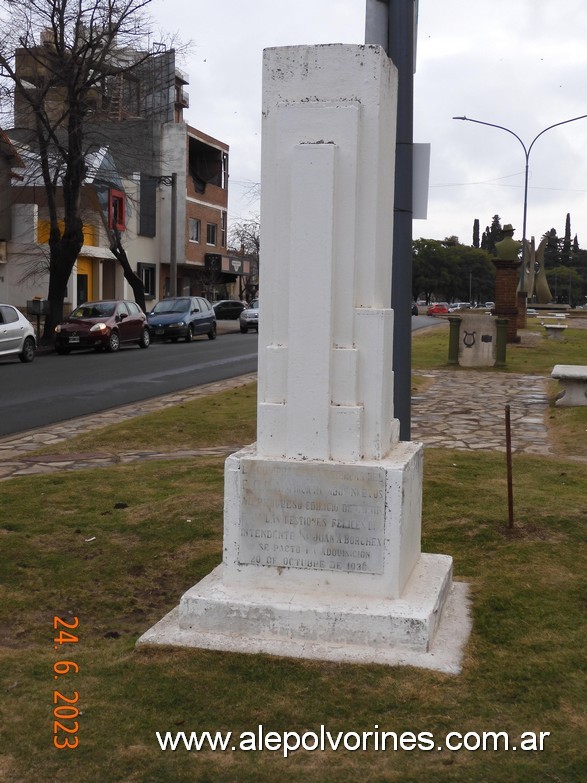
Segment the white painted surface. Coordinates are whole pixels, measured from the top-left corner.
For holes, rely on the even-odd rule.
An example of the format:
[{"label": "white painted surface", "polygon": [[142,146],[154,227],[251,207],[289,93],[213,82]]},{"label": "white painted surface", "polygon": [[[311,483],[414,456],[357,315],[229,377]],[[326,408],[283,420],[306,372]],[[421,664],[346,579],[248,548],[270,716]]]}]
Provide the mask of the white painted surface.
[{"label": "white painted surface", "polygon": [[[163,643],[336,660],[408,663],[458,672],[463,644],[457,645],[439,668],[430,655],[452,585],[452,558],[421,553],[423,444],[399,442],[397,421],[393,417],[391,273],[396,82],[394,67],[379,47],[333,45],[276,49],[265,51],[261,239],[261,296],[263,307],[259,338],[258,441],[226,460],[223,564],[183,595],[178,610],[142,638],[141,643]],[[462,592],[456,613],[467,613]]]},{"label": "white painted surface", "polygon": [[557,399],[555,404],[558,406],[583,406],[587,405],[587,366],[575,365],[555,365],[551,373],[551,377],[559,382],[562,388],[562,393]]},{"label": "white painted surface", "polygon": [[423,456],[422,444],[398,442],[385,460],[349,463],[266,459],[250,447],[231,456],[226,463],[224,532],[224,581],[236,588],[287,589],[314,594],[317,590],[326,602],[343,594],[399,599],[421,554],[421,499]]},{"label": "white painted surface", "polygon": [[228,625],[219,633],[201,630],[194,627],[182,628],[179,622],[179,606],[173,610],[138,640],[137,645],[166,645],[253,654],[262,653],[272,655],[360,664],[373,663],[388,665],[408,665],[455,675],[461,672],[464,652],[471,629],[471,617],[467,584],[454,582],[449,593],[434,636],[428,650],[418,650],[406,645],[398,644],[376,647],[366,643],[358,634],[354,636],[352,643],[327,643],[321,639],[303,640],[272,638],[261,638],[257,635],[233,633]]},{"label": "white painted surface", "polygon": [[496,357],[497,329],[495,318],[480,317],[475,314],[462,314],[459,329],[459,344],[458,357],[459,365],[465,367],[481,367],[486,366],[491,367],[495,365]]},{"label": "white painted surface", "polygon": [[332,45],[289,47],[265,50],[264,71],[260,289],[263,307],[259,339],[259,409],[257,447],[259,455],[296,459],[351,460],[384,458],[398,437],[393,412],[391,274],[396,83],[395,69],[380,47]]}]

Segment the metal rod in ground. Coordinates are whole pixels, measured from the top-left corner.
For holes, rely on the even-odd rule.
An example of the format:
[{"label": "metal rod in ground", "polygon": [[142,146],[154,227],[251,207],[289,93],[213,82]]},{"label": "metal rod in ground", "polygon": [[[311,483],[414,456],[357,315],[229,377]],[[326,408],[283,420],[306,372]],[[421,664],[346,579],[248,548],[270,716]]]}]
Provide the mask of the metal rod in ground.
[{"label": "metal rod in ground", "polygon": [[508,403],[505,407],[506,446],[507,474],[508,500],[508,528],[512,529],[514,525],[513,498],[512,467],[511,431],[510,412],[510,406]]}]

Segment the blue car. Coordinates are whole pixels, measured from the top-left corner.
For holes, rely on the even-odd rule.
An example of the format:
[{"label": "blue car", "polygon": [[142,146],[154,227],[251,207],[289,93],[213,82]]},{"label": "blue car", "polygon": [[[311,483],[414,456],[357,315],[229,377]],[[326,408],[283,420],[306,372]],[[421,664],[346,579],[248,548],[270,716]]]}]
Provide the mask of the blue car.
[{"label": "blue car", "polygon": [[216,338],[216,316],[212,307],[206,299],[199,297],[175,297],[163,299],[152,309],[147,318],[152,338],[156,340],[170,340],[174,342],[180,339],[191,342],[196,335],[205,335],[212,340]]}]

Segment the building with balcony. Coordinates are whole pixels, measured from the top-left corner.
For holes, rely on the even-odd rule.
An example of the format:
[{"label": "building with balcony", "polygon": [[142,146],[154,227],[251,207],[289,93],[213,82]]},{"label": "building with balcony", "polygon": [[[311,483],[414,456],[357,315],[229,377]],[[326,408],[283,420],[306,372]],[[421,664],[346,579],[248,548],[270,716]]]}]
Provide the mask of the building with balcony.
[{"label": "building with balcony", "polygon": [[[239,296],[239,278],[249,272],[244,261],[227,256],[227,232],[229,145],[186,124],[182,114],[189,105],[186,75],[176,67],[175,51],[157,47],[144,59],[144,53],[122,51],[113,58],[111,73],[106,69],[102,83],[91,92],[86,137],[93,143],[84,188],[84,243],[68,285],[65,307],[72,308],[85,299],[133,296],[118,263],[110,250],[110,231],[119,230],[129,262],[144,283],[147,303],[174,293],[204,295],[211,299]],[[35,297],[47,297],[48,213],[32,131],[34,119],[27,101],[17,94],[14,105],[15,129],[6,131],[4,147],[0,145],[0,177],[9,184],[0,197],[0,219],[6,260],[0,264],[0,299],[21,307]],[[40,89],[44,78],[43,54],[50,51],[51,39],[48,35],[34,53],[24,50],[16,52],[17,72],[30,90]],[[63,107],[63,95],[56,85],[50,92],[50,109],[57,118]],[[128,73],[121,68],[125,60],[141,56],[140,64]]]}]

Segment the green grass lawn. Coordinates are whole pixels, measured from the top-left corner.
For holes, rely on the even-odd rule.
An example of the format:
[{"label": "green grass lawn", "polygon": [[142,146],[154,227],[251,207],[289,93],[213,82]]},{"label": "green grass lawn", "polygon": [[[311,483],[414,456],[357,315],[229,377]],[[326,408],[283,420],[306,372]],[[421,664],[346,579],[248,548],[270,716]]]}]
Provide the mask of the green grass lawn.
[{"label": "green grass lawn", "polygon": [[[585,463],[566,458],[564,439],[557,458],[514,456],[515,530],[507,530],[505,458],[500,454],[426,449],[422,550],[452,555],[456,579],[470,584],[474,625],[460,676],[453,676],[407,667],[363,666],[170,648],[134,648],[138,637],[177,604],[182,593],[216,566],[222,559],[223,460],[219,456],[152,462],[44,476],[22,477],[0,482],[0,684],[0,780],[4,783],[275,783],[299,781],[393,783],[583,783],[586,769],[585,540],[587,501]],[[550,732],[542,752],[416,750],[296,752],[286,759],[279,752],[161,751],[154,732],[256,732],[260,723],[266,731],[329,732],[431,732],[440,743],[448,732],[505,731],[516,741],[523,732]],[[87,444],[71,443],[69,449],[178,448],[253,441],[256,392],[252,386],[202,399],[94,433]],[[71,700],[77,691],[79,747],[69,751],[53,747],[54,689]],[[79,619],[79,627],[70,631],[80,639],[54,648],[53,616]],[[585,441],[585,417],[567,421],[568,438]],[[56,679],[53,666],[57,660],[70,660],[79,666]],[[418,341],[437,340],[433,332],[414,341]]]},{"label": "green grass lawn", "polygon": [[[518,343],[509,343],[506,347],[506,366],[502,368],[482,368],[483,371],[549,375],[555,364],[577,364],[584,365],[587,361],[586,347],[587,343],[587,331],[573,324],[572,319],[565,333],[565,342],[558,342],[546,339],[542,326],[528,321],[528,328],[519,332],[522,340]],[[442,323],[435,327],[414,332],[412,344],[412,366],[414,370],[441,368],[451,369],[455,371],[471,371],[454,365],[448,365],[448,341],[449,329],[447,324]],[[480,320],[487,316],[479,315]]]}]

